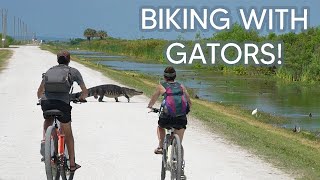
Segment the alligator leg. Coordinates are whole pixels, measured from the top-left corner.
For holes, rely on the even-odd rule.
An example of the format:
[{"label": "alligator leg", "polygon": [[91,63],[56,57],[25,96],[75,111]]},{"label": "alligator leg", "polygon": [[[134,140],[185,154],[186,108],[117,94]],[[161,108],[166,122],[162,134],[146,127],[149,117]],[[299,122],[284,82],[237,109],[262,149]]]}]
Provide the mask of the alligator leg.
[{"label": "alligator leg", "polygon": [[116,102],[119,102],[118,97],[115,97]]},{"label": "alligator leg", "polygon": [[100,96],[98,100],[100,102],[105,102],[103,101],[104,95],[104,93],[102,92],[98,94],[100,95],[98,96]]},{"label": "alligator leg", "polygon": [[128,95],[125,95],[126,99],[127,97],[128,102],[130,102],[130,99]]},{"label": "alligator leg", "polygon": [[97,93],[93,93],[95,94],[93,95],[95,99],[98,99],[98,94]]}]

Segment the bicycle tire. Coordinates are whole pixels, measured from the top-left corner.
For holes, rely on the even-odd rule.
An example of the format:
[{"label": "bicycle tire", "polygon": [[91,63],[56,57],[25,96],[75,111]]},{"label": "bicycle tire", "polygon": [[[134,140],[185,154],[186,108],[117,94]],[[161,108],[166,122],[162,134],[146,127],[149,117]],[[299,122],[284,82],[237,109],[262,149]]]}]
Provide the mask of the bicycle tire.
[{"label": "bicycle tire", "polygon": [[170,159],[171,165],[171,179],[174,180],[181,180],[182,166],[182,159],[181,142],[179,136],[176,134],[175,134],[172,141],[172,147],[171,149],[172,151]]},{"label": "bicycle tire", "polygon": [[166,135],[165,139],[164,137],[163,150],[162,160],[161,173],[161,180],[165,180],[166,176],[167,164],[166,165],[167,161],[168,157],[167,158],[168,152],[167,154],[168,150],[168,147],[170,139],[170,135]]},{"label": "bicycle tire", "polygon": [[66,168],[65,163],[66,165],[66,159],[64,155],[63,157],[59,157],[62,158],[60,162],[62,162],[62,164],[60,166],[60,175],[62,179],[63,180],[68,180],[67,177],[66,172]]},{"label": "bicycle tire", "polygon": [[47,178],[47,180],[59,180],[60,174],[60,173],[58,170],[57,164],[57,160],[54,159],[54,161],[52,164],[52,157],[57,155],[58,145],[58,141],[56,132],[54,126],[49,126],[46,131],[45,138],[45,158],[44,156],[45,162],[45,167]]}]

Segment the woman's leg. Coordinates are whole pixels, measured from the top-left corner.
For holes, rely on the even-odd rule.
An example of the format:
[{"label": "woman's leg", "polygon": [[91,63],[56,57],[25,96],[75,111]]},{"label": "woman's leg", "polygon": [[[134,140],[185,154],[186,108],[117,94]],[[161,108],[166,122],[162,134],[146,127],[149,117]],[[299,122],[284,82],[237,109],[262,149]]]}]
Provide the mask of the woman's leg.
[{"label": "woman's leg", "polygon": [[181,129],[177,130],[176,128],[175,133],[175,135],[176,133],[179,137],[182,145],[183,136],[184,136],[185,129]]},{"label": "woman's leg", "polygon": [[159,143],[158,147],[162,148],[163,146],[164,139],[165,135],[165,130],[162,128],[158,126],[157,128],[157,132]]}]

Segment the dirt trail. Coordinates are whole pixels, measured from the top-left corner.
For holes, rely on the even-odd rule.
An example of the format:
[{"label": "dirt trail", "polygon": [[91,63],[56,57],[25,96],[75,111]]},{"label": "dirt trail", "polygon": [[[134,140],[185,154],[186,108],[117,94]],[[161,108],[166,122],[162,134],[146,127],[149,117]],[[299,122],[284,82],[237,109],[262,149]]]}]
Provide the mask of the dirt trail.
[{"label": "dirt trail", "polygon": [[[100,103],[92,98],[88,98],[88,104],[73,104],[73,129],[75,138],[76,158],[77,162],[83,166],[75,175],[75,180],[145,180],[160,179],[161,156],[154,155],[153,151],[157,144],[156,132],[157,120],[157,114],[148,114],[146,109],[148,98],[143,96],[132,97],[131,103],[127,103],[125,98],[119,98],[121,102],[117,103],[112,99],[104,99],[108,102]],[[35,105],[37,101],[36,94],[37,88],[41,80],[41,74],[56,63],[56,56],[49,52],[40,50],[37,46],[25,46],[13,49],[14,53],[7,67],[0,75],[0,110],[1,114],[0,123],[0,180],[45,180],[45,173],[44,164],[40,162],[40,156],[39,152],[43,121],[40,107]],[[231,145],[219,136],[208,132],[199,121],[190,120],[184,141],[186,166],[186,174],[189,180],[233,179],[293,179],[290,176],[275,168],[237,146]],[[108,83],[117,83],[97,72],[77,63],[73,62],[69,65],[80,70],[88,87]],[[79,90],[78,86],[75,91]]]}]

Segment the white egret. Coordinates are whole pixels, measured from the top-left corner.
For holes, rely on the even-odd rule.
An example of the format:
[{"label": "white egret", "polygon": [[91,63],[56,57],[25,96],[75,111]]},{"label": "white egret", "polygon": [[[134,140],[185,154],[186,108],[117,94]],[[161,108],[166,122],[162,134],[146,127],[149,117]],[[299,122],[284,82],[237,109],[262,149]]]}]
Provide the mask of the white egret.
[{"label": "white egret", "polygon": [[257,116],[258,109],[257,108],[252,111],[252,115],[256,115]]}]

